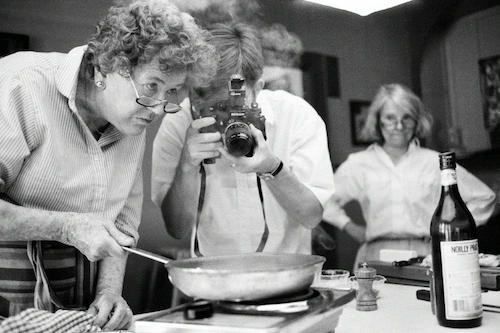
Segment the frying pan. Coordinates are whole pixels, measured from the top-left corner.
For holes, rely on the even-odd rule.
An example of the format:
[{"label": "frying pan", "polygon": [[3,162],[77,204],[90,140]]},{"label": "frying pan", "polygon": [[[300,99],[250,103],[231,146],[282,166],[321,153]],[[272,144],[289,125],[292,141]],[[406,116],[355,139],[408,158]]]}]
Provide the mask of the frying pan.
[{"label": "frying pan", "polygon": [[185,294],[191,297],[209,300],[218,300],[239,301],[263,299],[291,293],[306,289],[312,284],[316,270],[320,270],[325,261],[324,257],[316,255],[292,254],[255,253],[220,256],[191,258],[178,260],[170,259],[141,249],[124,247],[124,250],[164,263],[168,271],[170,282]]}]

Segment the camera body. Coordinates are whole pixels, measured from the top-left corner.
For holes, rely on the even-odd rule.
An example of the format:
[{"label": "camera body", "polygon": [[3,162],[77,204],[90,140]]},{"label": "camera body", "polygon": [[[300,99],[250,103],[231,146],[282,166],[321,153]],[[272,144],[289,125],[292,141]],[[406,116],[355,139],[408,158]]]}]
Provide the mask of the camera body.
[{"label": "camera body", "polygon": [[[261,110],[257,103],[252,103],[249,107],[245,105],[245,99],[246,95],[245,86],[245,80],[240,74],[233,74],[228,83],[228,99],[205,108],[200,109],[200,117],[214,117],[216,121],[213,125],[203,128],[200,132],[221,132],[225,147],[231,155],[239,157],[243,156],[252,157],[256,143],[251,133],[249,125],[252,124],[262,132],[265,138],[265,117],[261,114]],[[209,161],[205,161],[205,163],[214,163]]]}]

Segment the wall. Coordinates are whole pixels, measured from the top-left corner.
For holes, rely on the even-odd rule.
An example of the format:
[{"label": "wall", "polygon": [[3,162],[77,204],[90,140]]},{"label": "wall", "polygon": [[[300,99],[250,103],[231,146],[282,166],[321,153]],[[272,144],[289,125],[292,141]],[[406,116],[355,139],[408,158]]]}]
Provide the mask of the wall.
[{"label": "wall", "polygon": [[94,28],[97,21],[106,11],[112,0],[89,0],[85,1],[73,0],[51,0],[47,1],[27,0],[12,1],[8,0],[0,0],[0,30],[3,32],[9,32],[29,35],[31,49],[39,51],[52,51],[67,52],[74,46],[86,43],[87,38],[94,32]]},{"label": "wall", "polygon": [[452,127],[461,129],[463,143],[466,153],[471,153],[491,148],[489,136],[484,124],[483,119],[478,60],[500,54],[500,24],[500,5],[459,19],[447,29],[434,37],[423,58],[421,74],[424,100],[436,119],[436,126],[444,130],[435,132],[433,144],[442,150],[449,147],[450,138],[446,130]]},{"label": "wall", "polygon": [[412,22],[406,8],[378,13],[365,17],[319,5],[296,1],[262,0],[264,19],[268,22],[280,22],[301,38],[305,51],[338,57],[340,81],[340,98],[328,98],[329,114],[329,135],[332,163],[336,165],[344,161],[348,154],[365,147],[353,146],[351,142],[349,106],[349,100],[371,100],[380,84],[391,82],[400,82],[411,86],[412,82],[411,69],[412,63],[410,27]]}]

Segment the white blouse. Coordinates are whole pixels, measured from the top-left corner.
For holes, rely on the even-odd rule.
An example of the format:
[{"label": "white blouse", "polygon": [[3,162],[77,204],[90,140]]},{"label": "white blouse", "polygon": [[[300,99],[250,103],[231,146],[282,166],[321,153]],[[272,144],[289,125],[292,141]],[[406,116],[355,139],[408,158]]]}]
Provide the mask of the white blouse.
[{"label": "white blouse", "polygon": [[[381,237],[416,237],[429,236],[429,231],[431,219],[439,201],[441,189],[439,162],[438,152],[420,147],[416,141],[411,143],[407,152],[396,166],[379,144],[373,144],[363,151],[349,155],[346,161],[335,171],[335,193],[325,207],[323,219],[341,229],[351,220],[341,207],[350,201],[355,200],[359,202],[366,224],[366,241]],[[495,206],[495,195],[491,189],[469,172],[457,164],[457,182],[461,196],[475,219],[477,225],[484,224],[492,213]]]}]

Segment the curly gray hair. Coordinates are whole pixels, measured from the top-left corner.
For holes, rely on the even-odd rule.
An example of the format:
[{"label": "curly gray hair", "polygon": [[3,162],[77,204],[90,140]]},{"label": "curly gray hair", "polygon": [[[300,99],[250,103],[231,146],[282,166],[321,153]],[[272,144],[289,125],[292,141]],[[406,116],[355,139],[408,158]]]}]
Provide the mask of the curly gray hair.
[{"label": "curly gray hair", "polygon": [[122,2],[110,8],[105,18],[98,23],[96,32],[89,41],[86,56],[90,76],[95,66],[104,74],[121,70],[132,71],[137,65],[151,62],[153,58],[158,57],[161,70],[167,73],[183,70],[187,70],[187,77],[186,84],[200,86],[208,83],[216,71],[217,59],[215,48],[206,42],[207,32],[196,25],[193,18],[189,14],[181,12],[171,2],[164,0],[137,0],[129,2]]}]

